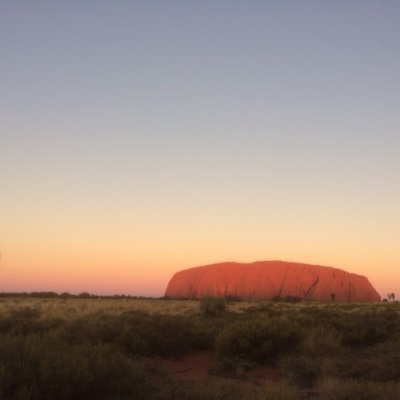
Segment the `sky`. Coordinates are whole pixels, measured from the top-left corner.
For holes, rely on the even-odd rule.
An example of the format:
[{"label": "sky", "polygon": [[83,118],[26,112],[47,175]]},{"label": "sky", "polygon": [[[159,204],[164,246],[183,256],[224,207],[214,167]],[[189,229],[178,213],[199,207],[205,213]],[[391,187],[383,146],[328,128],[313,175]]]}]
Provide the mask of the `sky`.
[{"label": "sky", "polygon": [[188,267],[226,261],[284,260],[338,267],[367,277],[382,296],[394,291],[400,298],[400,3],[396,0],[271,1],[241,0],[168,1],[0,1],[0,291],[58,291],[161,296],[172,273]]}]

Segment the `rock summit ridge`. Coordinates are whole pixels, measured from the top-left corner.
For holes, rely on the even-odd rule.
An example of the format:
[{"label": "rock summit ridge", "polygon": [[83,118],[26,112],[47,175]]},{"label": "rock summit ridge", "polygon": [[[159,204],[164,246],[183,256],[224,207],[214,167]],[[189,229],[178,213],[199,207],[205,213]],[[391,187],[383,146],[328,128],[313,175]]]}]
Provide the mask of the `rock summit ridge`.
[{"label": "rock summit ridge", "polygon": [[276,296],[284,297],[289,296],[295,296],[303,299],[323,301],[381,301],[380,296],[365,276],[354,274],[338,268],[284,261],[258,261],[251,263],[226,262],[184,269],[174,274],[167,286],[165,296],[173,298],[201,298],[206,296],[229,297],[245,300],[255,300],[270,299]]}]

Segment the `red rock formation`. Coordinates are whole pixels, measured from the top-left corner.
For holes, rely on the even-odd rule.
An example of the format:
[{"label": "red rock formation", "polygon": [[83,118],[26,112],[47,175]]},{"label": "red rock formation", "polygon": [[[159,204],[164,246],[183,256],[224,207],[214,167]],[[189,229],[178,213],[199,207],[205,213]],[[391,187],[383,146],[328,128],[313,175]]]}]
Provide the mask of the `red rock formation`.
[{"label": "red rock formation", "polygon": [[232,297],[250,300],[269,299],[275,296],[295,296],[307,299],[326,301],[331,301],[333,297],[337,301],[380,301],[380,296],[370,283],[366,277],[335,268],[322,266],[280,261],[262,261],[248,264],[229,262],[190,268],[176,273],[169,282],[165,295],[172,298],[200,298],[205,296]]}]

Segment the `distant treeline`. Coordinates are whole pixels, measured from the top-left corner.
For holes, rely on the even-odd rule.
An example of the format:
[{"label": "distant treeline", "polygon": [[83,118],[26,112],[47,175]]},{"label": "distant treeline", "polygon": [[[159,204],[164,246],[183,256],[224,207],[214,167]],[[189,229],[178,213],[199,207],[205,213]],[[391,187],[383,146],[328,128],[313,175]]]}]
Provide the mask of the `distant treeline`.
[{"label": "distant treeline", "polygon": [[156,299],[152,297],[140,296],[135,296],[122,294],[106,295],[92,294],[87,292],[83,292],[79,294],[73,294],[66,292],[60,293],[49,291],[50,292],[44,291],[46,292],[0,292],[0,298],[8,298],[12,297],[21,298],[50,298],[71,299],[75,298],[80,299],[127,299],[125,300],[134,299]]}]

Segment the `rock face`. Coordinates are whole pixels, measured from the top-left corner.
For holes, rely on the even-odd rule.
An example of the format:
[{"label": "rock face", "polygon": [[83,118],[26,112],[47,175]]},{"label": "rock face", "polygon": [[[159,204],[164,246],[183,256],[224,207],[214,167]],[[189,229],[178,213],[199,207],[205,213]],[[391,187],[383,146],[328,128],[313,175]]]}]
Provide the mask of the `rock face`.
[{"label": "rock face", "polygon": [[304,299],[324,301],[380,301],[380,296],[370,283],[366,277],[335,268],[322,266],[280,261],[261,261],[247,264],[231,262],[222,263],[191,268],[177,272],[171,279],[167,287],[165,295],[172,298],[200,298],[206,296],[233,297],[247,300],[270,299],[275,296],[296,296]]}]

